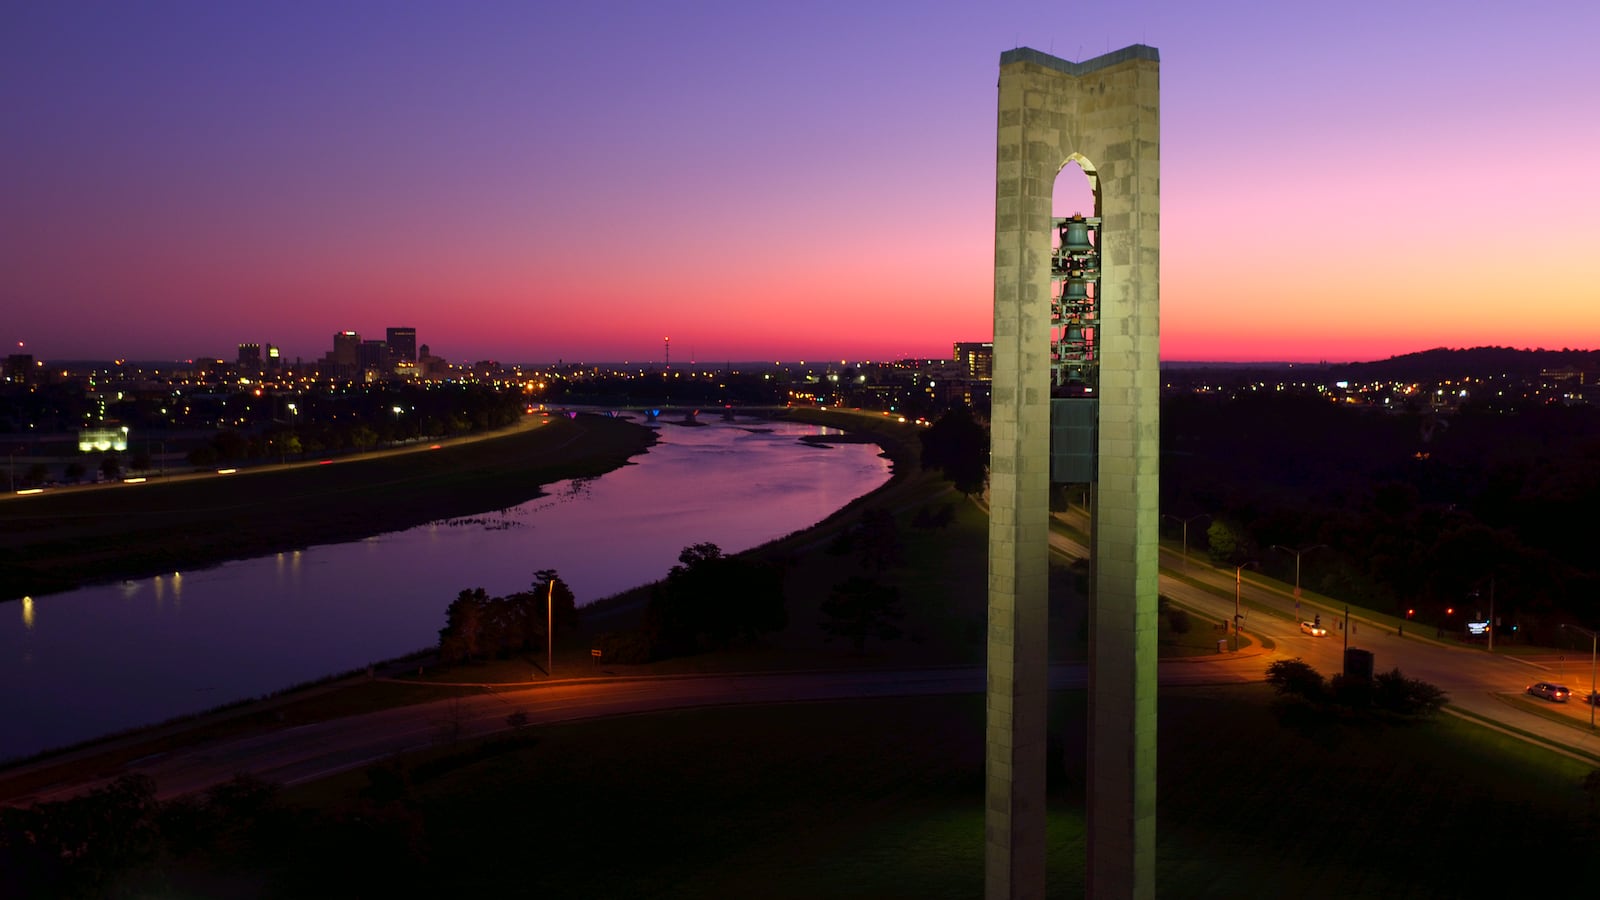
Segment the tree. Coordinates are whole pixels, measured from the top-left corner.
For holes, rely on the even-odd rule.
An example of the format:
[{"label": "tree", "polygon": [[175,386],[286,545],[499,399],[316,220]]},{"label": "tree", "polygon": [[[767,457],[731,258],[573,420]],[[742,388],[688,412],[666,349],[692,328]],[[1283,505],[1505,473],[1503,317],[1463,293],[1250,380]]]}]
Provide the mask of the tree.
[{"label": "tree", "polygon": [[378,441],[378,434],[370,427],[363,424],[350,429],[349,440],[351,446],[358,451],[365,451],[371,449]]},{"label": "tree", "polygon": [[75,483],[81,481],[87,470],[83,463],[75,461],[67,464],[64,470],[64,475],[67,480]]},{"label": "tree", "polygon": [[851,639],[857,653],[863,650],[866,640],[870,638],[886,641],[899,638],[903,633],[898,623],[905,615],[900,605],[898,588],[882,584],[869,577],[857,575],[835,585],[820,607],[823,618],[821,626],[830,641],[836,636]]},{"label": "tree", "polygon": [[1224,564],[1230,562],[1238,551],[1239,539],[1233,528],[1220,519],[1214,519],[1207,530],[1208,550],[1210,557],[1215,564]]},{"label": "tree", "polygon": [[462,590],[446,610],[447,624],[440,632],[440,660],[447,663],[473,659],[479,654],[488,599],[483,588],[472,590]]},{"label": "tree", "polygon": [[953,408],[920,435],[923,446],[921,460],[923,467],[939,469],[958,491],[968,495],[980,493],[986,482],[989,447],[988,433],[966,405]]},{"label": "tree", "polygon": [[[550,614],[556,632],[568,631],[577,627],[579,619],[579,612],[576,606],[574,593],[560,577],[555,569],[544,569],[536,571],[533,589],[539,600],[540,612],[544,612],[544,605],[551,596],[551,585],[554,584],[553,608]],[[543,625],[539,627],[542,634]]]},{"label": "tree", "polygon": [[108,480],[117,478],[121,470],[121,466],[119,460],[113,456],[105,456],[99,464],[99,470],[104,476]]},{"label": "tree", "polygon": [[662,657],[725,647],[735,640],[785,628],[788,620],[780,572],[771,566],[745,558],[723,556],[719,547],[711,542],[686,546],[665,580],[655,586],[647,611],[647,627],[656,656]]},{"label": "tree", "polygon": [[27,482],[33,485],[37,485],[41,484],[47,480],[49,476],[49,469],[47,465],[43,463],[33,463],[26,471],[25,478]]}]

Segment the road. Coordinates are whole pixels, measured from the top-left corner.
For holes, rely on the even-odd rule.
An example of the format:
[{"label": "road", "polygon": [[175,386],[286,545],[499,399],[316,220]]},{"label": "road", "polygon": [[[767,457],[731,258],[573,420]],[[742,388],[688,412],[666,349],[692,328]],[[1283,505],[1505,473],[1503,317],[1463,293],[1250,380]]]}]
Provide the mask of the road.
[{"label": "road", "polygon": [[[1600,733],[1589,729],[1591,709],[1584,703],[1553,704],[1529,698],[1524,689],[1535,680],[1564,681],[1578,698],[1589,694],[1589,659],[1532,658],[1498,655],[1419,632],[1399,634],[1394,626],[1357,617],[1351,620],[1348,646],[1373,652],[1375,671],[1383,672],[1399,668],[1405,676],[1433,683],[1448,693],[1448,703],[1457,710],[1530,735],[1542,742],[1600,759]],[[1246,634],[1268,637],[1276,648],[1257,662],[1262,670],[1273,659],[1301,658],[1326,676],[1342,671],[1345,639],[1342,608],[1295,601],[1292,590],[1275,582],[1262,583],[1245,578],[1240,588]],[[1203,558],[1162,549],[1160,591],[1172,600],[1220,624],[1233,620],[1236,572],[1210,566]],[[1329,636],[1318,638],[1300,632],[1298,622],[1320,614]],[[1055,532],[1051,543],[1070,556],[1086,552],[1079,541]],[[1058,517],[1081,532],[1088,524],[1080,510]]]},{"label": "road", "polygon": [[[242,738],[225,739],[139,759],[86,781],[58,784],[23,795],[8,795],[0,778],[0,802],[18,805],[70,797],[130,772],[154,778],[160,798],[169,798],[202,790],[244,771],[289,786],[359,767],[401,752],[510,729],[515,715],[523,727],[601,717],[698,707],[983,692],[986,680],[982,666],[882,671],[875,670],[704,675],[643,678],[574,679],[386,710]],[[1161,684],[1189,685],[1259,681],[1261,661],[1244,656],[1225,655],[1162,663]],[[1088,678],[1085,663],[1052,666],[1052,689],[1083,688]]]}]

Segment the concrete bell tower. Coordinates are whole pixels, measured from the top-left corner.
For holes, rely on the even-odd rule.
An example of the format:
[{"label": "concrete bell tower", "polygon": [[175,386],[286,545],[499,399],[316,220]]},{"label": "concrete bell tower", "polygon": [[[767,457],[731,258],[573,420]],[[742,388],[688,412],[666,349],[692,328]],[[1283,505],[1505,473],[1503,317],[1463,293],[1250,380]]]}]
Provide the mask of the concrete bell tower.
[{"label": "concrete bell tower", "polygon": [[[986,796],[986,897],[1044,898],[1049,488],[1052,459],[1052,405],[1090,399],[1091,427],[1057,428],[1056,443],[1084,441],[1093,482],[1092,585],[1089,619],[1088,892],[1095,899],[1154,897],[1159,435],[1159,56],[1153,47],[1135,45],[1076,64],[1025,47],[1003,53],[1000,62],[997,156],[993,382],[991,431]],[[1064,279],[1051,206],[1056,175],[1070,161],[1088,175],[1095,197],[1093,320],[1065,326],[1055,283]],[[1072,401],[1061,400],[1063,359],[1070,356],[1078,390]]]}]

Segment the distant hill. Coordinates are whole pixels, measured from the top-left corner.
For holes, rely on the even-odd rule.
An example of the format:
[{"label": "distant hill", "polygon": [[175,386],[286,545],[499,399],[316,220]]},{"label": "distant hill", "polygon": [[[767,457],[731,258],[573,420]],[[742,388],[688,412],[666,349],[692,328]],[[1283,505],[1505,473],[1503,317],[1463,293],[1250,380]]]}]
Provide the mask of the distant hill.
[{"label": "distant hill", "polygon": [[1545,370],[1574,367],[1593,371],[1600,368],[1600,351],[1563,349],[1559,350],[1519,349],[1504,347],[1478,347],[1465,349],[1437,348],[1393,357],[1378,361],[1332,365],[1328,367],[1330,372],[1354,380],[1425,380],[1466,376],[1481,377],[1497,376],[1532,377]]}]

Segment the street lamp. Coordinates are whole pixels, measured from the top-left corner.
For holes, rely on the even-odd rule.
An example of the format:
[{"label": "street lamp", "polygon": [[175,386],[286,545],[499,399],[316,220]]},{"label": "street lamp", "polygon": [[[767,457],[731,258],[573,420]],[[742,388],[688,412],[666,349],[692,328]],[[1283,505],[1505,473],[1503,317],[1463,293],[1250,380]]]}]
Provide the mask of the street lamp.
[{"label": "street lamp", "polygon": [[1300,581],[1301,565],[1301,556],[1316,549],[1327,548],[1327,544],[1316,544],[1300,549],[1296,549],[1276,544],[1271,548],[1295,554],[1295,582],[1294,593],[1296,615],[1297,619],[1299,615],[1299,601],[1302,593]]},{"label": "street lamp", "polygon": [[1595,719],[1596,701],[1600,699],[1596,694],[1596,672],[1597,650],[1600,650],[1600,637],[1594,632],[1579,626],[1562,624],[1561,629],[1571,628],[1591,637],[1591,691],[1587,699],[1591,709],[1591,730],[1595,729]]},{"label": "street lamp", "polygon": [[552,573],[547,594],[547,678],[553,677],[553,597],[556,579]]},{"label": "street lamp", "polygon": [[1241,606],[1242,584],[1242,570],[1247,567],[1256,567],[1259,571],[1259,563],[1255,561],[1249,561],[1236,567],[1236,581],[1234,627],[1234,651],[1238,652],[1239,636],[1242,617]]},{"label": "street lamp", "polygon": [[1169,518],[1181,523],[1182,527],[1182,533],[1183,551],[1182,555],[1183,563],[1183,571],[1188,572],[1187,539],[1187,527],[1189,522],[1197,520],[1201,518],[1208,518],[1211,514],[1201,513],[1188,517],[1181,517],[1171,514],[1163,514],[1163,518]]}]

